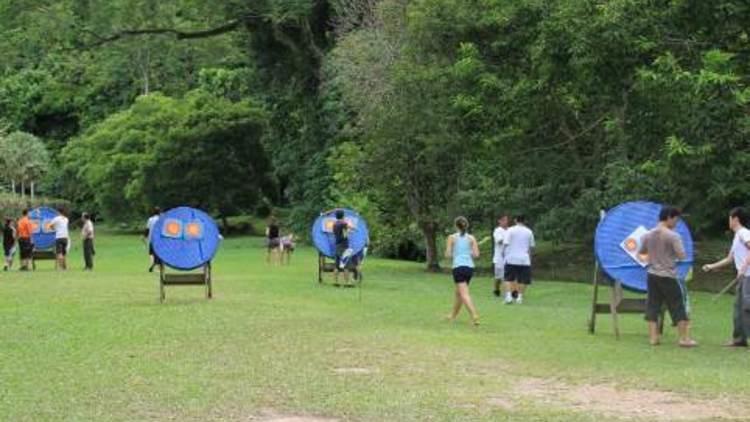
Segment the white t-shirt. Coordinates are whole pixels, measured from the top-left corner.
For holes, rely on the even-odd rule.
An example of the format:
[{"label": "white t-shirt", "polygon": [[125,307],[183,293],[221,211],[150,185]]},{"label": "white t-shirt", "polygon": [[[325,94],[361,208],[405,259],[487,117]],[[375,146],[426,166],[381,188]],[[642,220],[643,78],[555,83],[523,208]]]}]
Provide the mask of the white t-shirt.
[{"label": "white t-shirt", "polygon": [[62,215],[55,216],[50,222],[51,226],[55,229],[55,239],[69,239],[68,225],[69,221],[68,218]]},{"label": "white t-shirt", "polygon": [[504,259],[505,239],[507,230],[501,227],[497,227],[493,233],[494,249],[493,264],[504,264]]},{"label": "white t-shirt", "polygon": [[[734,258],[736,270],[739,271],[750,253],[747,246],[750,241],[750,230],[744,227],[739,230],[735,234],[731,249],[731,252]],[[750,276],[750,269],[749,267],[744,276]]]},{"label": "white t-shirt", "polygon": [[517,224],[506,231],[505,244],[505,260],[506,264],[514,265],[531,266],[531,259],[530,254],[531,248],[535,247],[535,242],[533,233],[529,228],[524,225]]},{"label": "white t-shirt", "polygon": [[152,229],[159,219],[161,217],[158,215],[152,215],[147,221],[147,227],[150,237],[151,231]]}]

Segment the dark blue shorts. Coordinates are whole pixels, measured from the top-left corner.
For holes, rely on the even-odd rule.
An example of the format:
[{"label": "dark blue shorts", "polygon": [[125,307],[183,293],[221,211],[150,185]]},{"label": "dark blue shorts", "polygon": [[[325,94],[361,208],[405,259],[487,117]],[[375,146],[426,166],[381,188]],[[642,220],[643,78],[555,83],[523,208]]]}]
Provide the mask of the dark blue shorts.
[{"label": "dark blue shorts", "polygon": [[470,283],[473,276],[474,269],[470,267],[464,266],[453,268],[452,274],[453,274],[454,283],[460,283],[464,282],[468,284]]}]

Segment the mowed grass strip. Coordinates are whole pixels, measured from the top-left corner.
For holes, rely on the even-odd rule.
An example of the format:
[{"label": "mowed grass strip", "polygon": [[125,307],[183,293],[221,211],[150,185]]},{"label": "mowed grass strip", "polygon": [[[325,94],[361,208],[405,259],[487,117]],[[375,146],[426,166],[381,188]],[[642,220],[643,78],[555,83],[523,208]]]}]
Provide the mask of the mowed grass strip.
[{"label": "mowed grass strip", "polygon": [[347,420],[602,420],[595,413],[551,404],[526,396],[516,388],[526,380],[542,378],[570,385],[612,384],[621,389],[673,391],[690,399],[717,400],[735,399],[746,404],[748,352],[720,348],[731,329],[731,296],[712,303],[710,294],[692,294],[695,337],[703,344],[695,351],[674,347],[675,333],[669,329],[662,347],[648,347],[642,316],[628,315],[621,317],[623,338],[616,342],[611,331],[611,318],[600,315],[598,333],[592,337],[586,330],[592,287],[580,284],[545,282],[534,283],[523,306],[505,306],[490,295],[491,279],[482,277],[472,282],[472,292],[483,320],[480,328],[472,328],[465,313],[454,325],[441,319],[449,312],[453,286],[449,275],[425,274],[419,264],[373,259],[366,261],[361,301],[357,289],[340,289],[317,283],[317,254],[310,248],[299,248],[289,267],[267,266],[262,240],[254,238],[226,239],[214,264],[215,298],[207,302],[200,287],[168,287],[166,304],[159,305],[157,274],[148,274],[145,248],[136,236],[101,234],[97,241],[96,272],[84,274],[78,243],[70,256],[72,271],[55,273],[50,262],[40,262],[37,273],[0,273],[0,420],[261,420],[269,415],[312,415]]}]

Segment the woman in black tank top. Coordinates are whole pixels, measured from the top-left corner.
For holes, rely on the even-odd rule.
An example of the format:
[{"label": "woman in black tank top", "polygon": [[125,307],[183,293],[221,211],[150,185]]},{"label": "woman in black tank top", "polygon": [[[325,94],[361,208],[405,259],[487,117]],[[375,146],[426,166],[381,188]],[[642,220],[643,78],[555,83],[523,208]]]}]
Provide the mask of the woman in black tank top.
[{"label": "woman in black tank top", "polygon": [[276,220],[273,216],[269,220],[266,230],[267,254],[266,261],[270,264],[272,254],[275,255],[275,261],[280,264],[281,254],[280,229]]},{"label": "woman in black tank top", "polygon": [[6,219],[5,223],[3,227],[3,238],[4,260],[4,270],[7,271],[12,265],[13,259],[13,255],[15,248],[16,232],[11,219]]}]

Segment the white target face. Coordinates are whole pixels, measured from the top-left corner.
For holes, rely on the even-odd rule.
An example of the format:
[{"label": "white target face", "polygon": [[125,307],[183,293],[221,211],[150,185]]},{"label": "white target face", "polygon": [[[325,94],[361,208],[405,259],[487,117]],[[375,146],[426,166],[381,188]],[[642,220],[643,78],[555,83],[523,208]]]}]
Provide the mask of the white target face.
[{"label": "white target face", "polygon": [[638,254],[641,248],[643,236],[648,233],[648,229],[641,225],[629,235],[620,243],[620,247],[637,263],[643,267],[647,267],[648,263],[647,255]]}]

